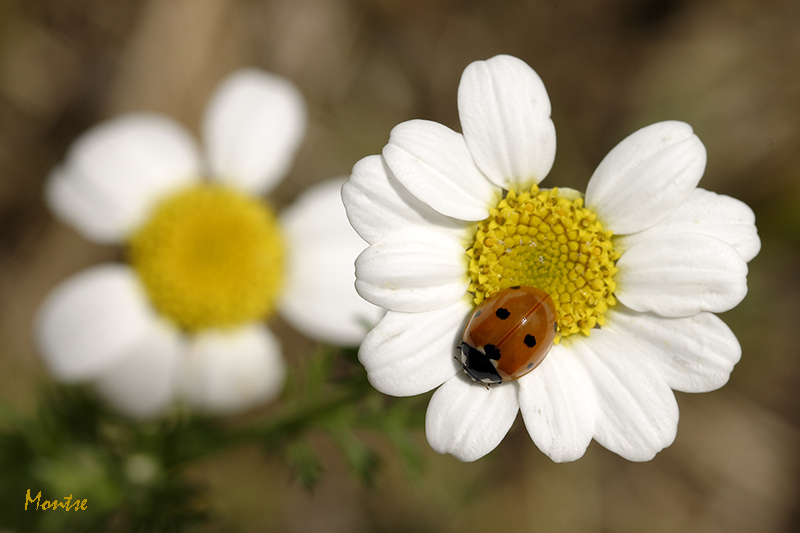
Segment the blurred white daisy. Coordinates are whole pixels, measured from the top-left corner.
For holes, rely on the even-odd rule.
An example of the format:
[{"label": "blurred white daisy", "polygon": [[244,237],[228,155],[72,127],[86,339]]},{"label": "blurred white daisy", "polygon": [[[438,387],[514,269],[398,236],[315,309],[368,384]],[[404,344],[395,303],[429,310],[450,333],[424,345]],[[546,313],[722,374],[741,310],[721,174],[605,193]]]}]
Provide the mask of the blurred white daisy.
[{"label": "blurred white daisy", "polygon": [[123,411],[140,417],[158,414],[178,399],[211,412],[231,412],[274,397],[280,392],[286,371],[278,341],[263,322],[277,311],[297,329],[315,339],[341,345],[358,345],[366,332],[363,322],[378,321],[380,310],[359,298],[353,287],[352,262],[365,245],[348,224],[338,193],[343,180],[331,180],[308,190],[279,217],[256,196],[272,189],[287,172],[304,133],[307,119],[304,100],[294,85],[280,77],[251,69],[236,72],[223,82],[208,105],[203,122],[204,154],[186,129],[167,116],[140,113],[122,116],[92,128],[72,145],[64,164],[54,170],[46,186],[46,198],[54,213],[93,242],[125,245],[128,264],[103,264],[85,270],[64,281],[48,296],[38,315],[35,336],[46,362],[57,378],[67,382],[95,382],[103,395]]},{"label": "blurred white daisy", "polygon": [[[437,388],[427,409],[426,434],[432,448],[470,462],[492,451],[508,432],[519,411],[535,444],[554,461],[570,461],[581,457],[592,439],[629,460],[648,460],[675,439],[679,412],[672,389],[689,392],[711,391],[725,384],[742,351],[732,331],[714,314],[734,308],[746,295],[747,264],[761,249],[751,209],[738,200],[697,188],[706,164],[706,149],[685,122],[659,122],[633,133],[608,154],[591,177],[585,196],[574,190],[537,188],[553,165],[556,143],[549,99],[541,79],[525,62],[507,55],[469,64],[463,73],[458,92],[458,107],[463,135],[437,123],[415,119],[395,126],[381,156],[370,156],[358,162],[341,193],[352,225],[370,245],[356,260],[357,290],[366,300],[390,310],[365,339],[358,354],[375,388],[395,396],[415,395]],[[550,293],[558,310],[559,340],[539,367],[519,379],[485,388],[467,378],[454,357],[467,319],[477,303],[501,289],[516,285],[536,286]]]}]

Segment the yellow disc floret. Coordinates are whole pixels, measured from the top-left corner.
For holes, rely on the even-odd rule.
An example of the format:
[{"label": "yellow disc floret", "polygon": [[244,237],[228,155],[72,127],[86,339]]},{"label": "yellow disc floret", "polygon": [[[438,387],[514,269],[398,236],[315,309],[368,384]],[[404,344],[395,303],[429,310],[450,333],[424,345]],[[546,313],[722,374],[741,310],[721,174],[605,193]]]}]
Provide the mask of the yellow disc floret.
[{"label": "yellow disc floret", "polygon": [[614,264],[620,255],[613,249],[610,231],[605,231],[593,212],[583,206],[583,198],[577,197],[570,199],[559,195],[558,189],[540,190],[534,185],[529,192],[509,192],[490,212],[490,216],[478,224],[474,241],[467,250],[471,280],[469,288],[477,304],[501,289],[517,285],[533,286],[548,291],[558,308],[558,342],[560,338],[579,332],[586,334],[596,325],[604,325],[604,312],[616,302],[614,295],[615,283],[613,277],[617,270]]},{"label": "yellow disc floret", "polygon": [[164,316],[185,330],[192,331],[207,328],[225,328],[266,317],[273,311],[282,279],[283,265],[283,245],[275,216],[272,211],[256,199],[218,185],[202,184],[181,191],[167,198],[157,205],[149,219],[130,239],[130,260],[143,282],[154,307]]}]

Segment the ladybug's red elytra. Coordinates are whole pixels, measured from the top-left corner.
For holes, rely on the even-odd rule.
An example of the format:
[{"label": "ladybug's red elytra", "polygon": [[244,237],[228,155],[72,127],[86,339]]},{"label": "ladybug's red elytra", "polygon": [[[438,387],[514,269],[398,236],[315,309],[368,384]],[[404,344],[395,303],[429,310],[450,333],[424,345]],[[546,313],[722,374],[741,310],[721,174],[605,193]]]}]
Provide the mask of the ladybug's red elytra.
[{"label": "ladybug's red elytra", "polygon": [[548,293],[538,288],[527,286],[515,286],[500,291],[483,301],[474,311],[466,325],[460,347],[460,363],[465,373],[475,382],[486,385],[516,380],[533,370],[542,362],[552,346],[555,338],[557,314],[555,304]]}]

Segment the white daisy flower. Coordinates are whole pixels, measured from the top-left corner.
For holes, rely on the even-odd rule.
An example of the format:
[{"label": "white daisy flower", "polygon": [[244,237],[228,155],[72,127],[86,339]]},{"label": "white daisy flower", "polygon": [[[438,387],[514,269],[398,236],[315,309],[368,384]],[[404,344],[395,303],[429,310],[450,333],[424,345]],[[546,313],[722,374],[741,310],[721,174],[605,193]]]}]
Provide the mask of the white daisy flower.
[{"label": "white daisy flower", "polygon": [[255,196],[270,191],[287,172],[307,126],[305,102],[295,86],[283,78],[253,69],[236,72],[222,83],[206,109],[202,129],[206,150],[203,154],[187,130],[168,117],[141,113],[122,116],[93,128],[72,145],[64,164],[54,170],[46,186],[46,200],[57,215],[93,242],[125,245],[128,263],[97,265],[64,281],[46,299],[37,318],[36,339],[49,367],[58,379],[68,382],[95,382],[101,393],[124,412],[140,416],[158,415],[176,399],[213,412],[235,411],[278,395],[286,373],[278,340],[262,322],[277,311],[301,332],[320,341],[357,346],[366,332],[362,321],[377,321],[382,311],[359,298],[353,287],[352,261],[366,246],[349,225],[338,194],[344,180],[331,180],[307,191],[279,217]]},{"label": "white daisy flower", "polygon": [[[416,395],[437,388],[427,409],[426,434],[432,449],[471,462],[494,450],[509,430],[519,411],[535,444],[554,461],[572,461],[581,457],[592,439],[629,460],[646,461],[675,440],[679,412],[672,389],[689,392],[711,391],[725,384],[742,351],[732,331],[714,314],[734,308],[746,295],[747,264],[761,249],[751,209],[738,200],[697,188],[706,164],[705,147],[685,122],[659,122],[633,133],[608,154],[591,177],[585,195],[573,190],[537,188],[553,165],[556,143],[549,99],[541,79],[526,63],[508,55],[470,64],[463,73],[458,92],[458,106],[463,135],[437,123],[414,119],[396,126],[381,154],[358,161],[341,193],[353,228],[371,245],[356,260],[357,290],[365,299],[389,311],[365,339],[358,354],[375,389],[394,396]],[[549,293],[557,310],[557,341],[540,365],[519,379],[485,387],[469,379],[456,359],[467,319],[477,304],[500,290],[517,285],[537,287]]]}]

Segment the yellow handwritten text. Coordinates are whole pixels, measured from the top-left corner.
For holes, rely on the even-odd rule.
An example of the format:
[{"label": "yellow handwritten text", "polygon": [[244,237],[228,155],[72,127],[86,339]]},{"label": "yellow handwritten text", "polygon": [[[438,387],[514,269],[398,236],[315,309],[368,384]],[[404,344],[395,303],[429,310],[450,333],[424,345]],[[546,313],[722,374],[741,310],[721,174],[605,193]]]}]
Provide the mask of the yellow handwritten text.
[{"label": "yellow handwritten text", "polygon": [[36,509],[48,510],[53,509],[53,510],[61,508],[67,511],[76,510],[86,510],[88,502],[87,498],[82,500],[79,499],[72,503],[73,496],[71,493],[68,497],[64,497],[65,501],[53,500],[54,501],[47,500],[41,501],[41,491],[38,492],[35,498],[30,497],[32,496],[29,488],[26,493],[25,506],[25,510],[28,510],[28,504],[36,502]]}]

